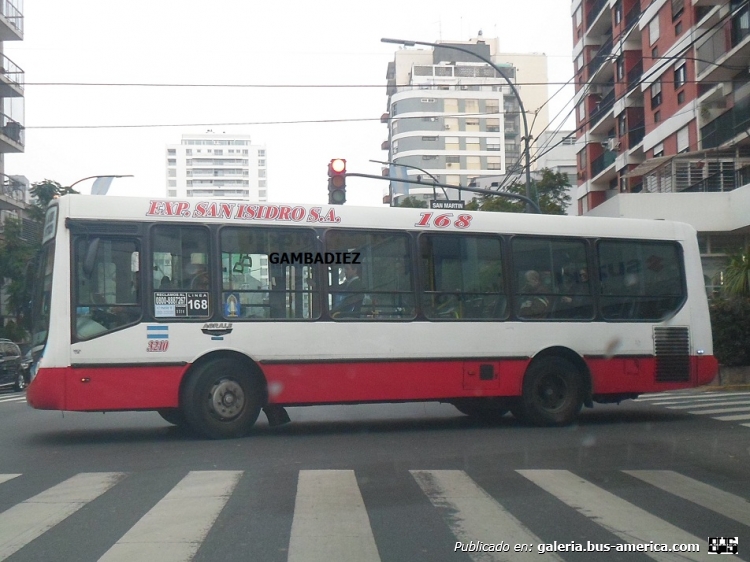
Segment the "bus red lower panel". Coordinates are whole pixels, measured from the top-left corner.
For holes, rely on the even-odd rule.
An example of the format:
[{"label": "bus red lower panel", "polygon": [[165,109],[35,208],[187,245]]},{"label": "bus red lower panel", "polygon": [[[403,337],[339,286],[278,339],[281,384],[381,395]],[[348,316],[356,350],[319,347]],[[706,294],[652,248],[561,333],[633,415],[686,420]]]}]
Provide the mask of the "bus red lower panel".
[{"label": "bus red lower panel", "polygon": [[278,363],[261,365],[268,382],[270,403],[287,404],[431,400],[453,397],[466,397],[512,395],[519,395],[522,377],[528,363],[525,358],[501,361],[456,360],[452,361],[398,361],[390,362],[374,361],[330,363]]},{"label": "bus red lower panel", "polygon": [[128,366],[103,368],[41,368],[27,390],[27,400],[32,407],[40,409],[56,409],[72,411],[87,411],[153,409],[178,407],[180,382],[185,371],[186,366],[150,366],[138,367]]},{"label": "bus red lower panel", "polygon": [[[282,363],[260,364],[268,383],[270,403],[289,405],[391,401],[430,400],[489,396],[519,396],[529,360],[524,358],[501,360],[445,360]],[[78,411],[130,410],[170,408],[179,406],[180,383],[189,366],[102,366],[95,368],[42,368],[27,390],[27,400],[34,408]],[[717,371],[716,358],[708,356],[691,357],[691,380],[674,382],[660,382],[656,380],[656,359],[651,357],[586,358],[595,395],[618,394],[636,394],[692,387],[710,383]]]}]

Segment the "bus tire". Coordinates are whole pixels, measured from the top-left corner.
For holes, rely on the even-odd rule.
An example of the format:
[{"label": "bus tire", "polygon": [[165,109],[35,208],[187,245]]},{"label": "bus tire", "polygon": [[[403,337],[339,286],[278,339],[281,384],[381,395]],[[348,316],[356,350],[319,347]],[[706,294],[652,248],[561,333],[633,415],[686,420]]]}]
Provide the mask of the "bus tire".
[{"label": "bus tire", "polygon": [[577,368],[566,359],[559,357],[543,357],[533,362],[529,368],[524,379],[520,413],[526,421],[538,426],[557,426],[568,425],[575,420],[583,405],[583,377]]},{"label": "bus tire", "polygon": [[170,408],[168,409],[162,409],[157,411],[160,416],[167,422],[173,425],[178,426],[184,426],[186,423],[184,412],[178,408]]},{"label": "bus tire", "polygon": [[246,435],[257,419],[261,410],[263,393],[260,381],[240,361],[225,357],[210,360],[200,365],[192,372],[183,388],[181,404],[188,425],[197,433],[207,438],[216,439],[237,438]]},{"label": "bus tire", "polygon": [[491,398],[470,398],[451,402],[458,411],[472,418],[484,421],[496,421],[503,417],[508,411],[507,407],[505,403]]}]

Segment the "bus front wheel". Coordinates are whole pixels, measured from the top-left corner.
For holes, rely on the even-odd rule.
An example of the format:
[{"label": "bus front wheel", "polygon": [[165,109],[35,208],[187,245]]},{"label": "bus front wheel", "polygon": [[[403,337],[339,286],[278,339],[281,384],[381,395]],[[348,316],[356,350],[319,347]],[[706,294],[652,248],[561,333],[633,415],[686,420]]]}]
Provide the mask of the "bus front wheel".
[{"label": "bus front wheel", "polygon": [[181,402],[186,420],[191,428],[202,436],[214,439],[235,438],[245,436],[258,417],[262,406],[262,390],[258,381],[241,362],[228,358],[220,358],[211,360],[197,367],[190,375],[183,389]]},{"label": "bus front wheel", "polygon": [[544,357],[533,362],[529,368],[524,379],[521,406],[519,412],[525,420],[535,425],[548,426],[558,426],[570,424],[575,420],[583,405],[583,378],[578,369],[569,361],[561,357]]}]

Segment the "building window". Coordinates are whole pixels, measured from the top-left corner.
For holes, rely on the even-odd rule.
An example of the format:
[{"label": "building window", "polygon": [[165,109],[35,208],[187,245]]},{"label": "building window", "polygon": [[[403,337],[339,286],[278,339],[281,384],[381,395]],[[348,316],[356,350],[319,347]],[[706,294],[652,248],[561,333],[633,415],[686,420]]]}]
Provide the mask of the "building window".
[{"label": "building window", "polygon": [[680,35],[681,34],[683,29],[682,23],[680,20],[675,26],[675,35],[676,37]]},{"label": "building window", "polygon": [[652,45],[658,40],[660,35],[659,24],[659,19],[658,14],[653,18],[649,24],[649,37],[650,45]]},{"label": "building window", "polygon": [[466,140],[466,150],[469,151],[479,151],[480,149],[480,143],[479,138],[467,137]]},{"label": "building window", "polygon": [[656,111],[654,114],[654,121],[655,123],[659,123],[661,120],[660,111]]},{"label": "building window", "polygon": [[618,118],[618,137],[623,137],[627,135],[627,130],[626,113],[623,112]]},{"label": "building window", "polygon": [[585,105],[585,101],[581,101],[578,106],[578,118],[579,122],[584,122],[586,117]]},{"label": "building window", "polygon": [[443,103],[444,113],[454,114],[458,113],[458,100],[453,98],[444,98]]},{"label": "building window", "polygon": [[657,81],[652,84],[651,89],[651,106],[652,110],[659,106],[662,102],[661,87],[661,82]]},{"label": "building window", "polygon": [[497,138],[486,138],[486,150],[491,151],[501,151],[501,139]]},{"label": "building window", "polygon": [[500,130],[500,120],[498,119],[492,119],[492,118],[486,120],[486,130],[489,132],[499,132]]},{"label": "building window", "polygon": [[258,181],[258,187],[263,188],[265,188],[267,185],[267,180],[263,179]]},{"label": "building window", "polygon": [[674,86],[676,90],[682,87],[686,82],[686,65],[685,61],[681,61],[675,66],[674,73]]},{"label": "building window", "polygon": [[622,1],[618,0],[615,5],[614,10],[614,17],[615,25],[619,25],[622,21]]},{"label": "building window", "polygon": [[671,0],[672,16],[673,21],[679,17],[683,13],[684,9],[684,0]]},{"label": "building window", "polygon": [[689,152],[689,130],[687,126],[677,131],[677,153]]},{"label": "building window", "polygon": [[498,113],[500,112],[499,105],[499,100],[486,100],[486,113]]},{"label": "building window", "polygon": [[467,162],[467,169],[472,169],[476,170],[481,169],[481,161],[480,157],[476,156],[468,156],[466,160]]},{"label": "building window", "polygon": [[168,156],[176,156],[176,149],[168,149],[167,154],[168,152]]},{"label": "building window", "polygon": [[479,101],[475,99],[464,99],[465,107],[465,113],[479,113]]},{"label": "building window", "polygon": [[581,53],[577,56],[576,61],[576,71],[579,72],[583,69],[584,63],[584,58],[583,53]]},{"label": "building window", "polygon": [[168,193],[168,197],[176,197],[177,195],[177,194],[176,190],[169,190]]},{"label": "building window", "polygon": [[651,54],[652,60],[656,60],[659,56],[658,46],[656,46],[652,49]]},{"label": "building window", "polygon": [[457,137],[445,137],[445,149],[448,150],[458,150],[460,149],[459,142],[459,138]]},{"label": "building window", "polygon": [[391,133],[395,135],[398,131],[398,122],[397,120],[393,120],[391,124]]},{"label": "building window", "polygon": [[660,144],[655,145],[653,149],[653,154],[654,158],[663,156],[664,152],[664,148],[663,143],[658,143]]},{"label": "building window", "polygon": [[258,176],[259,178],[263,178],[266,177],[266,170],[258,170]]},{"label": "building window", "polygon": [[479,125],[479,119],[477,118],[467,118],[466,121],[465,130],[468,131],[478,131],[480,130]]},{"label": "building window", "polygon": [[421,139],[422,141],[429,142],[434,142],[438,140],[438,137],[436,136],[422,136]]},{"label": "building window", "polygon": [[501,160],[500,156],[487,156],[487,170],[502,170]]},{"label": "building window", "polygon": [[260,167],[264,167],[266,166],[266,162],[265,159],[259,159],[258,162],[258,166]]},{"label": "building window", "polygon": [[458,124],[458,118],[454,117],[448,117],[444,118],[444,129],[446,130],[450,130],[457,131],[459,127]]},{"label": "building window", "polygon": [[677,99],[679,105],[683,104],[685,100],[685,92],[684,90],[680,90],[682,91],[678,92]]},{"label": "building window", "polygon": [[617,76],[617,80],[621,82],[624,78],[625,74],[625,64],[624,59],[621,55],[617,60],[616,62]]}]

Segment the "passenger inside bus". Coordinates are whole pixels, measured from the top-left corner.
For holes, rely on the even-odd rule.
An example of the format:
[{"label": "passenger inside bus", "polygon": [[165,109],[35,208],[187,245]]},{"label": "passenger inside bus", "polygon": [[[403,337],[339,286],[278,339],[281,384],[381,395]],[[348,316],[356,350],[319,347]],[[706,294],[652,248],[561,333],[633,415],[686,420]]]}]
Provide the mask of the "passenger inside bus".
[{"label": "passenger inside bus", "polygon": [[343,269],[345,276],[344,281],[336,287],[336,291],[333,295],[335,303],[331,310],[331,314],[334,318],[351,317],[359,317],[364,299],[364,285],[360,277],[360,269],[358,265],[350,264],[346,264]]},{"label": "passenger inside bus", "polygon": [[528,270],[524,276],[525,283],[521,290],[521,298],[519,310],[519,316],[530,318],[541,318],[545,317],[549,309],[549,299],[543,294],[545,291],[539,272],[535,270]]}]

